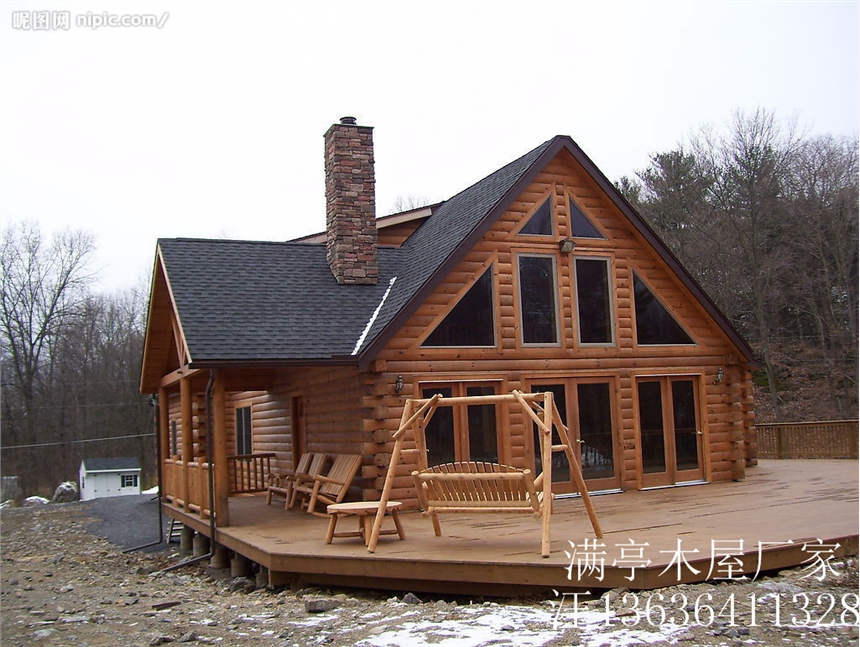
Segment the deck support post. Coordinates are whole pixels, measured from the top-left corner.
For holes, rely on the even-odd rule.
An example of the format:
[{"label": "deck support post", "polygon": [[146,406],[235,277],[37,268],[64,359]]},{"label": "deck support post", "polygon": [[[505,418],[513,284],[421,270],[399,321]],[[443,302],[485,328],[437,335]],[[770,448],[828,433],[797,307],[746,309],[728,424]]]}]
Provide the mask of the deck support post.
[{"label": "deck support post", "polygon": [[183,525],[180,537],[180,552],[186,554],[192,553],[193,549],[193,541],[195,533],[193,528]]},{"label": "deck support post", "polygon": [[195,535],[192,543],[193,547],[193,557],[200,557],[209,553],[210,543],[210,539],[204,535],[199,533]]},{"label": "deck support post", "polygon": [[210,560],[210,566],[215,569],[222,570],[229,568],[230,564],[229,551],[226,547],[217,543],[213,544],[212,556]]},{"label": "deck support post", "polygon": [[261,588],[269,586],[269,569],[262,565],[259,565],[259,569],[256,574],[256,584],[258,588]]},{"label": "deck support post", "polygon": [[253,573],[251,565],[252,563],[249,559],[237,553],[236,554],[230,563],[231,577],[252,577]]}]

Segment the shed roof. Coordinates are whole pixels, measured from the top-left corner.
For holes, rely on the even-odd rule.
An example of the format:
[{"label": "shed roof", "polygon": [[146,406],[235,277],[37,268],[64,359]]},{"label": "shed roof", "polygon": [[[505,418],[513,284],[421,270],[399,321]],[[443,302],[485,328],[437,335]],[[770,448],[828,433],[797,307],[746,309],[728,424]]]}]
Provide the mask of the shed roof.
[{"label": "shed roof", "polygon": [[113,457],[109,458],[90,458],[82,460],[82,465],[85,471],[90,473],[95,472],[125,471],[132,470],[140,470],[140,465],[137,457]]}]

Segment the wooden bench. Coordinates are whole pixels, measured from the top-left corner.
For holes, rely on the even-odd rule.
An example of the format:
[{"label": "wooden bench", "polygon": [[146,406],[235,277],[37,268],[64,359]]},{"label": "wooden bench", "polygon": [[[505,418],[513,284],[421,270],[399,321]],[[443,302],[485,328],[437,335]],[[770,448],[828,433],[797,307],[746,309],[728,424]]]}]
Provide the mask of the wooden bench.
[{"label": "wooden bench", "polygon": [[[380,504],[377,500],[368,502],[350,502],[327,505],[327,511],[330,517],[325,543],[330,544],[334,537],[363,537],[367,546],[369,542],[371,533],[372,521],[380,508]],[[398,515],[398,508],[403,504],[398,501],[388,501],[384,512],[390,515],[394,523],[395,529],[385,529],[380,531],[380,535],[398,535],[401,540],[405,539],[405,534]],[[335,532],[339,517],[356,515],[358,519],[358,532]]]},{"label": "wooden bench", "polygon": [[[551,501],[544,501],[541,488],[542,474],[536,481],[530,469],[521,469],[501,464],[484,462],[455,462],[430,467],[424,470],[412,472],[419,502],[424,517],[431,517],[436,537],[442,535],[438,515],[442,513],[530,513],[540,518],[551,514]],[[547,519],[543,525],[542,546],[549,547],[549,524]]]}]

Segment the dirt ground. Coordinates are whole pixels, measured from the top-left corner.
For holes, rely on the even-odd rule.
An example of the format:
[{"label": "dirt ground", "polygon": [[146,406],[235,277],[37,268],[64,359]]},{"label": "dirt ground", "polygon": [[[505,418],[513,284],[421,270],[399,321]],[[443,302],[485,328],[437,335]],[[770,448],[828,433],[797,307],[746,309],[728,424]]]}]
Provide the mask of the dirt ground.
[{"label": "dirt ground", "polygon": [[[251,580],[232,579],[201,564],[163,573],[159,571],[182,560],[176,544],[163,545],[159,551],[123,553],[120,547],[104,538],[101,521],[90,506],[76,503],[3,510],[0,514],[2,646],[47,645],[108,646],[180,643],[226,645],[336,645],[370,647],[420,645],[480,647],[506,645],[611,647],[642,644],[662,645],[791,646],[856,645],[859,637],[857,559],[831,559],[821,569],[799,568],[746,582],[736,581],[677,586],[649,592],[608,591],[600,598],[573,600],[570,596],[554,595],[544,599],[502,600],[420,596],[398,592],[317,589],[300,590],[256,588]],[[124,523],[124,541],[146,542],[148,537]]]}]

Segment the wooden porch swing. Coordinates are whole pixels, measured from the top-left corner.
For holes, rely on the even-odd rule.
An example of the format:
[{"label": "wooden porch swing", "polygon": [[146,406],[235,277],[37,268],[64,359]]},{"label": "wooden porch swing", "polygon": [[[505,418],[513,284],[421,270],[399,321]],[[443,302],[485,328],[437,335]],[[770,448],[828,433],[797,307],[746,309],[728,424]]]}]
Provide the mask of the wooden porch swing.
[{"label": "wooden porch swing", "polygon": [[[579,490],[596,536],[602,538],[602,531],[591,503],[581,470],[571,446],[568,432],[554,404],[552,392],[527,394],[515,390],[510,394],[455,397],[445,398],[438,394],[428,399],[407,399],[400,426],[393,436],[395,442],[376,516],[368,543],[369,552],[375,551],[399,462],[403,455],[415,455],[418,469],[412,473],[423,515],[431,518],[436,536],[442,536],[438,517],[439,513],[532,513],[542,520],[541,555],[548,558],[550,552],[550,523],[552,508],[552,453],[565,451],[575,484]],[[499,403],[519,404],[524,412],[537,426],[539,432],[542,473],[535,478],[531,470],[484,462],[458,462],[428,467],[425,428],[438,406],[490,404]],[[552,445],[552,425],[557,429],[561,444]],[[403,448],[406,440],[413,440],[415,448]]]}]

